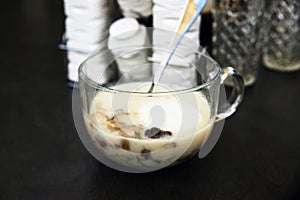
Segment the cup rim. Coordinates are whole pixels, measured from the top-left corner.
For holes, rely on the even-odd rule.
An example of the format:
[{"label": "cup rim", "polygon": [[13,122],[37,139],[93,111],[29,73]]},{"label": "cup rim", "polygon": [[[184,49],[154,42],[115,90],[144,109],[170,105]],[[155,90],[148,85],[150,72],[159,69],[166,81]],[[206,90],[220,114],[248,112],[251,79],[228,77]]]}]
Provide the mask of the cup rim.
[{"label": "cup rim", "polygon": [[[93,53],[89,56],[82,62],[80,64],[78,70],[79,82],[82,80],[86,83],[94,88],[94,89],[103,91],[104,92],[117,93],[122,94],[132,94],[149,96],[149,92],[145,92],[129,91],[110,88],[103,85],[98,84],[98,83],[91,79],[83,72],[83,68],[88,66],[85,64],[94,57],[100,55],[101,53],[105,54],[105,49],[104,52],[98,51],[97,51]],[[164,92],[154,92],[150,94],[152,95],[161,95],[173,93],[187,93],[197,91],[207,87],[214,83],[220,75],[221,73],[221,68],[218,62],[216,61],[211,57],[209,55],[199,51],[194,51],[195,54],[200,55],[213,62],[214,68],[218,68],[216,73],[210,80],[206,82],[193,87],[184,88],[184,89],[166,91]],[[154,48],[152,47],[138,47],[142,49],[149,48]],[[151,81],[147,81],[150,83],[151,85]],[[135,46],[131,46],[129,47],[133,47]]]}]

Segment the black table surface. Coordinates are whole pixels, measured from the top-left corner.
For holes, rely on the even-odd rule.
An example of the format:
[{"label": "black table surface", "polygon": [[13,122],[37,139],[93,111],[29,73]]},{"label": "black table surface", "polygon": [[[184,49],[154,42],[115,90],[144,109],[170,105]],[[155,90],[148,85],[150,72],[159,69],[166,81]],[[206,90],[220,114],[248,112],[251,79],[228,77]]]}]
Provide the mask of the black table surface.
[{"label": "black table surface", "polygon": [[61,0],[18,0],[2,2],[1,20],[1,58],[0,63],[1,85],[0,90],[2,107],[1,112],[0,159],[0,199],[300,199],[300,122],[299,118],[300,106],[300,72],[280,73],[261,68],[255,86],[247,88],[244,100],[237,113],[227,120],[220,139],[211,153],[203,159],[194,158],[187,162],[178,166],[145,174],[133,174],[121,172],[109,168],[99,162],[90,155],[81,142],[77,134],[72,117],[71,98],[72,90],[66,87],[64,56],[57,48],[64,30],[63,5]]}]

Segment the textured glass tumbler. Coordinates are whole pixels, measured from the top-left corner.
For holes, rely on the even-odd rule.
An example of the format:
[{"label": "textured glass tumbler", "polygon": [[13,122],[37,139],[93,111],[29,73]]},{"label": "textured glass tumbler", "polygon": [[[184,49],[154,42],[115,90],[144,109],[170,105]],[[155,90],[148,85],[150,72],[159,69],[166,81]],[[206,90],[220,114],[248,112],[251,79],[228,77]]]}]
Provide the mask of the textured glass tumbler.
[{"label": "textured glass tumbler", "polygon": [[264,65],[268,68],[280,71],[294,71],[300,69],[300,7],[300,0],[272,0],[269,4],[267,13],[265,18],[267,26],[267,34],[265,34],[265,43],[263,49],[263,59]]},{"label": "textured glass tumbler", "polygon": [[224,66],[232,66],[236,68],[243,77],[246,86],[252,85],[255,82],[259,63],[261,44],[259,37],[260,29],[262,18],[262,10],[264,7],[264,1],[260,0],[215,0],[213,10],[214,21],[213,26],[213,48],[212,53],[214,58],[219,61],[220,64]]}]

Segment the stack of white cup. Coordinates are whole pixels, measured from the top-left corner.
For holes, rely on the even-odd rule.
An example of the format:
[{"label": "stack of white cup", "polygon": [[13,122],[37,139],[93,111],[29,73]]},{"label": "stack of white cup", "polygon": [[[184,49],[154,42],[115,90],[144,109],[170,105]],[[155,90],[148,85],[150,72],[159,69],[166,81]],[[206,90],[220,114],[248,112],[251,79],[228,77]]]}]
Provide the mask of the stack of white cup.
[{"label": "stack of white cup", "polygon": [[108,35],[109,12],[108,1],[100,0],[64,0],[64,5],[66,18],[65,23],[66,33],[65,31],[67,49],[68,69],[68,79],[77,83],[78,79],[78,75],[77,71],[79,66],[82,61],[86,59],[89,53],[97,48],[99,49],[106,48],[105,40],[107,39]]},{"label": "stack of white cup", "polygon": [[127,17],[137,18],[146,17],[150,16],[152,13],[152,0],[118,0],[118,3],[121,9],[124,16]]}]

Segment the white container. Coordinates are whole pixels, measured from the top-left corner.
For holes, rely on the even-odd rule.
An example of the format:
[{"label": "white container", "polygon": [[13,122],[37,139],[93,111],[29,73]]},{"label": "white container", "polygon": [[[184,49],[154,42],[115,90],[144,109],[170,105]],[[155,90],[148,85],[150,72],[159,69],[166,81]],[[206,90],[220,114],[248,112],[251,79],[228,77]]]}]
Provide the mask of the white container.
[{"label": "white container", "polygon": [[147,17],[151,15],[152,13],[152,0],[118,0],[118,3],[121,9],[124,16],[127,17],[139,18],[143,17]]},{"label": "white container", "polygon": [[144,26],[139,24],[135,18],[125,17],[114,22],[111,26],[109,30],[108,48],[110,49],[116,58],[116,63],[117,61],[119,71],[121,72],[124,78],[128,77],[136,79],[142,79],[147,76],[151,73],[151,69],[148,63],[145,65],[148,56],[148,52],[145,50],[141,51],[135,47],[140,46],[145,46],[143,47],[149,46],[149,42],[146,29]]},{"label": "white container", "polygon": [[103,41],[107,39],[108,35],[109,14],[108,2],[104,0],[88,0],[84,1],[80,0],[64,0],[64,5],[66,18],[65,23],[65,32],[67,49],[68,69],[68,79],[77,82],[78,80],[78,75],[77,71],[80,64],[83,60],[87,58],[88,54],[97,48],[99,49],[107,47]]}]

